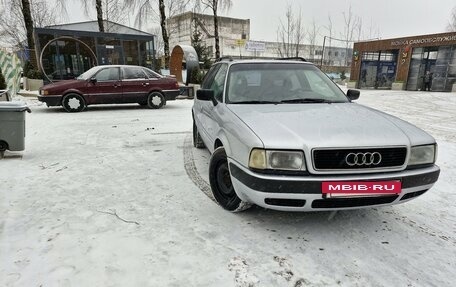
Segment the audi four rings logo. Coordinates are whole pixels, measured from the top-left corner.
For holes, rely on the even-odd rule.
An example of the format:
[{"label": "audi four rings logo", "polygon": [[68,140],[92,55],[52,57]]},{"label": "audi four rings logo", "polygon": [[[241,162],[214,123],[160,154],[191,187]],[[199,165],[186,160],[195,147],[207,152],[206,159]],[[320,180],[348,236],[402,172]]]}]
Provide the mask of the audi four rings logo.
[{"label": "audi four rings logo", "polygon": [[350,153],[346,156],[345,161],[349,166],[376,166],[380,164],[382,160],[382,155],[378,152],[368,152],[364,153]]}]

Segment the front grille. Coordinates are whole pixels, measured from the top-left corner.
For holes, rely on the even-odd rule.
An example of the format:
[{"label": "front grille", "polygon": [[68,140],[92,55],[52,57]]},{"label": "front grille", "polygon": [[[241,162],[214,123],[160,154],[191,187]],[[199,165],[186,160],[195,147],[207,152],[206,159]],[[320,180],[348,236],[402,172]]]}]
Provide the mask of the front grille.
[{"label": "front grille", "polygon": [[271,205],[287,207],[302,207],[305,205],[306,201],[306,200],[293,199],[289,199],[271,198],[266,198],[265,201],[266,204]]},{"label": "front grille", "polygon": [[371,197],[349,198],[322,199],[314,200],[311,206],[316,209],[325,208],[339,208],[358,207],[374,205],[385,204],[391,203],[399,197],[395,195],[393,196],[385,196]]},{"label": "front grille", "polygon": [[[313,150],[313,159],[315,170],[343,170],[366,169],[392,168],[399,167],[404,165],[407,153],[407,147],[398,147],[396,148],[373,148],[351,149],[335,149]],[[350,166],[346,161],[346,157],[351,153],[359,154],[357,153],[380,153],[381,157],[381,162],[378,164],[368,164]]]}]

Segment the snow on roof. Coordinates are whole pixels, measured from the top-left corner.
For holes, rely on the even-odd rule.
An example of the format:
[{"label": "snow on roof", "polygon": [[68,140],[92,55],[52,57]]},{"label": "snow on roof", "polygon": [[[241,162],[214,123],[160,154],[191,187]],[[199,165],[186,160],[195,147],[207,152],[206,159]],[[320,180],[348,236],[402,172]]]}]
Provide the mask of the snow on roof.
[{"label": "snow on roof", "polygon": [[[45,28],[54,29],[69,30],[80,31],[95,32],[99,32],[99,27],[97,21],[87,21],[85,22],[81,22],[48,26]],[[104,19],[105,32],[110,33],[114,33],[134,35],[151,36],[153,35],[130,27],[113,22]]]}]

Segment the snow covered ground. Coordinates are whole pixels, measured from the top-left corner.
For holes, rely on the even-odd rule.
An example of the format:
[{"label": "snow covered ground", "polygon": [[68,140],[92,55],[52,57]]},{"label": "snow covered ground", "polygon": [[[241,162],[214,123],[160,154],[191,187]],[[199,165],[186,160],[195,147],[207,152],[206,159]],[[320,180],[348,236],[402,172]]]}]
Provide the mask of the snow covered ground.
[{"label": "snow covered ground", "polygon": [[58,108],[48,109],[35,100],[27,100],[34,113],[27,115],[27,140],[25,153],[7,153],[0,161],[0,286],[328,286],[454,286],[456,261],[456,95],[449,93],[362,91],[359,102],[394,114],[413,123],[434,135],[439,143],[439,164],[442,169],[441,177],[433,189],[413,201],[397,206],[330,213],[287,213],[255,208],[244,213],[232,214],[223,210],[211,200],[207,182],[207,165],[210,154],[205,150],[194,150],[191,145],[191,100],[171,102],[162,110],[147,110],[135,105],[91,107],[84,113],[68,114]]}]

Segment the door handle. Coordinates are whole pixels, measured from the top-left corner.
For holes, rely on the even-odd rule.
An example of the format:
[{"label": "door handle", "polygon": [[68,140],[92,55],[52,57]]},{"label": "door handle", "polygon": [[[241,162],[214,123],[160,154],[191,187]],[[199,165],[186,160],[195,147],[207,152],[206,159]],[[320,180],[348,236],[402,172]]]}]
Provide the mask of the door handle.
[{"label": "door handle", "polygon": [[148,86],[150,84],[147,82],[141,84],[144,86]]},{"label": "door handle", "polygon": [[114,88],[116,88],[120,86],[119,84],[114,84]]}]

